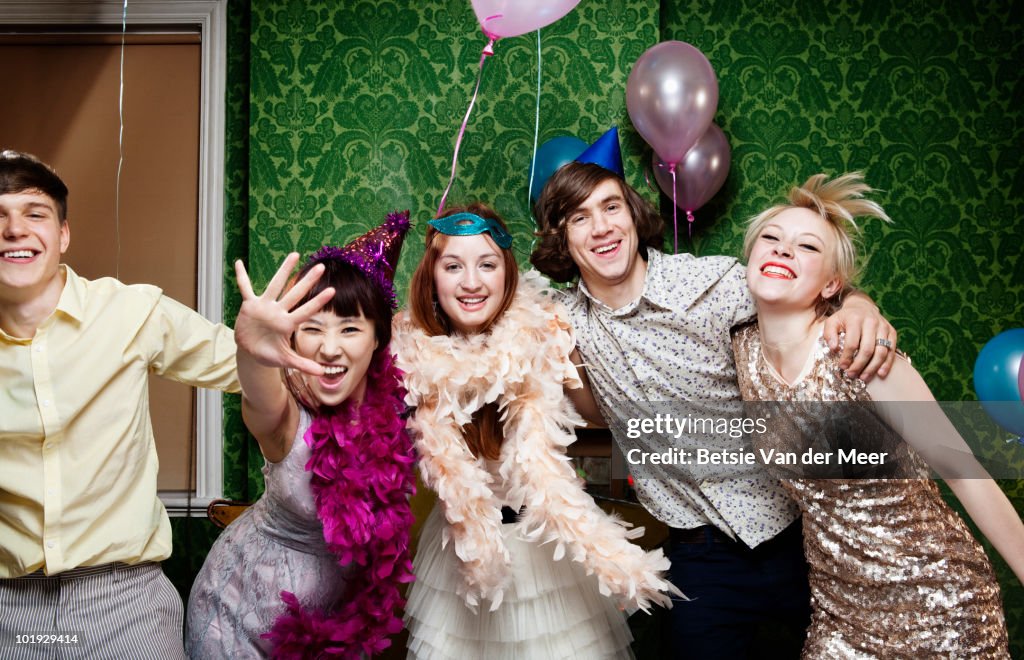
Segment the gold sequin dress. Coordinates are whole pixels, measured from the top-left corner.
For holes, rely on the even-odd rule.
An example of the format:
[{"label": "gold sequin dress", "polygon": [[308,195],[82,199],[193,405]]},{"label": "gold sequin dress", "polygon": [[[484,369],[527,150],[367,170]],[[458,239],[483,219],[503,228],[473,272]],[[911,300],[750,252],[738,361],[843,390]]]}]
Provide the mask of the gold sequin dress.
[{"label": "gold sequin dress", "polygon": [[[804,658],[1009,658],[1007,634],[998,583],[985,553],[958,515],[944,501],[922,460],[902,442],[892,442],[893,431],[871,412],[865,383],[845,376],[822,338],[815,345],[801,378],[791,386],[783,382],[763,360],[756,323],[734,331],[733,343],[741,391],[744,401],[771,401],[772,418],[768,420],[768,433],[751,435],[754,449],[771,448],[779,452],[802,452],[810,445],[842,447],[862,442],[871,449],[883,446],[896,457],[886,468],[867,468],[859,478],[809,478],[836,475],[833,471],[792,466],[778,469],[782,483],[801,509],[812,599],[812,618],[803,652]],[[894,469],[919,478],[891,478]],[[819,401],[842,402],[839,406],[801,403]],[[822,418],[834,414],[842,419],[825,422]],[[841,432],[833,432],[838,426],[848,430],[846,439]],[[769,412],[768,405],[756,414]]]}]

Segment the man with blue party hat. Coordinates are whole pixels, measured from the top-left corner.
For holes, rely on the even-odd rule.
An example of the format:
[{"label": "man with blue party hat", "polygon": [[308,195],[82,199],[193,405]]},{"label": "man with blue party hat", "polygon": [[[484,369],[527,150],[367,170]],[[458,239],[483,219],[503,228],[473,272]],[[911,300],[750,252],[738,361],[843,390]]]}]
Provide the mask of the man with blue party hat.
[{"label": "man with blue party hat", "polygon": [[[679,419],[696,410],[721,409],[741,401],[730,337],[731,328],[755,316],[742,265],[733,257],[662,253],[665,224],[656,209],[625,181],[616,128],[612,128],[573,162],[560,167],[547,182],[534,208],[539,232],[530,263],[554,280],[571,285],[558,294],[567,309],[599,408],[624,456],[640,447],[628,423],[649,419],[655,411],[672,411]],[[671,580],[690,600],[674,602],[663,651],[678,658],[747,658],[756,651],[758,630],[786,631],[771,640],[780,657],[798,657],[809,618],[809,594],[798,512],[774,476],[759,467],[699,479],[683,468],[653,472],[634,468],[636,494],[645,508],[669,527]],[[826,337],[835,348],[840,330],[847,332],[842,367],[864,378],[888,372],[893,352],[875,344],[878,337],[895,343],[896,333],[866,296],[854,293],[826,325]],[[700,446],[701,436],[681,433],[674,446]],[[725,451],[743,451],[743,438],[725,438]]]}]

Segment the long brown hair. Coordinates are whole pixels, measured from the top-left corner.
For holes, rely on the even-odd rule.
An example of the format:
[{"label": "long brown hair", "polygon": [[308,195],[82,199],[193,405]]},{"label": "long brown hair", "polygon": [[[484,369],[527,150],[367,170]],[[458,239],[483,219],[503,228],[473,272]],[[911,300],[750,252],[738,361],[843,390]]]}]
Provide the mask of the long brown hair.
[{"label": "long brown hair", "polygon": [[[409,292],[409,311],[412,321],[430,336],[452,335],[455,331],[450,320],[438,303],[434,273],[435,267],[450,238],[428,225],[425,252],[411,280]],[[489,403],[473,413],[472,421],[463,428],[463,436],[467,446],[475,457],[482,457],[492,460],[498,459],[503,438],[497,403]],[[502,302],[495,314],[479,332],[487,332],[501,317],[511,305],[518,286],[518,267],[512,250],[495,246],[503,256],[505,271],[505,282]],[[505,222],[492,208],[478,202],[462,207],[449,207],[441,217],[445,217],[461,212],[469,212],[481,217],[495,220],[505,227]]]},{"label": "long brown hair", "polygon": [[563,166],[550,178],[534,208],[539,229],[537,233],[538,241],[529,261],[539,270],[556,282],[567,283],[579,276],[580,270],[569,253],[566,235],[565,217],[581,206],[599,185],[610,178],[618,182],[636,228],[638,239],[638,249],[642,258],[646,260],[648,246],[660,250],[664,240],[664,222],[657,210],[616,174],[596,164],[572,162]]}]

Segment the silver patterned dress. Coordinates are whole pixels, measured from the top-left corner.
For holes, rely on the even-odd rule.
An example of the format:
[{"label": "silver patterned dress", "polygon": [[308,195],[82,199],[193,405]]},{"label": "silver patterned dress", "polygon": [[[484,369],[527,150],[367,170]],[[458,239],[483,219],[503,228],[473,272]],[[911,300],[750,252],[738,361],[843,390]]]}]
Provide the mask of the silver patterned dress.
[{"label": "silver patterned dress", "polygon": [[310,474],[304,469],[311,452],[303,437],[312,420],[303,410],[289,454],[280,463],[267,463],[263,469],[266,487],[263,496],[227,527],[215,543],[193,585],[189,599],[186,638],[186,652],[190,658],[198,659],[266,657],[270,646],[260,636],[268,631],[285,608],[280,596],[281,591],[293,592],[305,608],[331,611],[343,605],[349,570],[338,565],[334,555],[327,549],[310,486]]}]

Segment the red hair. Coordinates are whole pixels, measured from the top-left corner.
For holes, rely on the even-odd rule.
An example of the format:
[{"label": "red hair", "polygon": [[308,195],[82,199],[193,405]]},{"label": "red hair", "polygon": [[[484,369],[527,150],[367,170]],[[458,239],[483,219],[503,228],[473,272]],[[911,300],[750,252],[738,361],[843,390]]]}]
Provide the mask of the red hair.
[{"label": "red hair", "polygon": [[[434,275],[435,267],[450,238],[428,225],[425,252],[411,280],[409,292],[409,310],[412,321],[430,336],[450,335],[455,332],[450,320],[438,303],[436,285]],[[464,442],[476,458],[482,456],[491,460],[498,459],[503,438],[497,405],[490,402],[474,413],[470,424],[463,428]],[[502,249],[496,245],[504,260],[505,278],[502,303],[480,332],[486,332],[510,307],[518,286],[518,267],[512,249]],[[508,231],[504,221],[492,208],[480,203],[473,203],[463,207],[451,207],[440,217],[445,217],[461,212],[467,212],[499,222]]]}]

